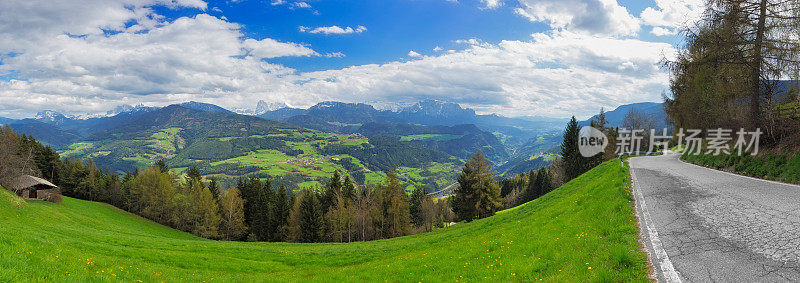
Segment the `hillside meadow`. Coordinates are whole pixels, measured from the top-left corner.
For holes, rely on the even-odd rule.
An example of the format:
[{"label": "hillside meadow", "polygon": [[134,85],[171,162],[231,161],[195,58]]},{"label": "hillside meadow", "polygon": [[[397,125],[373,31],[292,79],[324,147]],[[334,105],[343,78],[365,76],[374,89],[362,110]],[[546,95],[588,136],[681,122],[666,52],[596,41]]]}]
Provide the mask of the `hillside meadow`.
[{"label": "hillside meadow", "polygon": [[6,190],[0,192],[0,281],[104,281],[121,280],[137,282],[168,281],[401,281],[576,281],[648,281],[646,256],[639,248],[628,171],[616,161],[609,161],[541,198],[485,219],[459,224],[429,233],[378,241],[343,244],[245,243],[206,240],[162,226],[104,204],[66,198],[59,204],[35,201],[24,202]]}]

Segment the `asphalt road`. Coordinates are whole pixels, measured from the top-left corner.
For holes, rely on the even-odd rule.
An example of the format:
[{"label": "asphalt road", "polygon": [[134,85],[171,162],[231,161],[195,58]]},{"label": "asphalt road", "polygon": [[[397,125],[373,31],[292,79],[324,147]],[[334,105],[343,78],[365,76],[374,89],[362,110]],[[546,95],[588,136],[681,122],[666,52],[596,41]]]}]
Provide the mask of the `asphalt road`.
[{"label": "asphalt road", "polygon": [[630,164],[637,209],[644,242],[650,254],[656,275],[660,282],[774,282],[800,281],[800,186],[790,185],[735,175],[682,162],[674,152],[662,156],[630,158]]}]

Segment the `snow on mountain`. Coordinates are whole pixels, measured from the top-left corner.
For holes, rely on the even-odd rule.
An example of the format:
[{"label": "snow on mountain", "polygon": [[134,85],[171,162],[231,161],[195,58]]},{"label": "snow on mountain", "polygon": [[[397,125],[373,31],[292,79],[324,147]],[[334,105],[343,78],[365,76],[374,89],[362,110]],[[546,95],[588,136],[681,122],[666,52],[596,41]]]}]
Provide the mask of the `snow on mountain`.
[{"label": "snow on mountain", "polygon": [[256,116],[260,115],[277,110],[285,108],[289,108],[291,107],[284,102],[268,102],[261,100],[259,100],[255,108],[255,109],[238,108],[234,108],[233,111],[239,114],[248,115],[252,115]]}]

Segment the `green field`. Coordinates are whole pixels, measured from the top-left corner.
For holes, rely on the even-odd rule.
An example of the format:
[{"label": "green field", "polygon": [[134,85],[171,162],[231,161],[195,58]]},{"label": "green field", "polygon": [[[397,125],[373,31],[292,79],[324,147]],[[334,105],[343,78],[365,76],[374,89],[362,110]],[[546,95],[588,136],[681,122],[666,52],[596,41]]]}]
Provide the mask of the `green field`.
[{"label": "green field", "polygon": [[[323,186],[336,170],[350,176],[359,184],[377,184],[385,181],[386,173],[348,154],[323,154],[323,148],[332,145],[358,147],[369,144],[369,139],[359,135],[334,134],[302,129],[279,129],[269,133],[256,135],[234,132],[242,136],[218,136],[190,139],[191,132],[179,127],[165,127],[135,133],[134,135],[99,141],[74,143],[61,153],[63,157],[93,158],[110,156],[99,160],[100,167],[111,167],[117,174],[148,166],[160,159],[165,160],[175,174],[181,174],[191,166],[198,166],[205,176],[217,178],[225,186],[233,186],[239,177],[254,177],[264,180],[268,179],[278,180],[295,190]],[[452,183],[460,170],[454,163],[429,162],[420,165],[413,177],[400,176],[404,186],[410,190],[416,187],[434,190]]]},{"label": "green field", "polygon": [[640,251],[629,186],[628,170],[611,160],[541,198],[516,208],[500,212],[495,216],[469,223],[461,223],[429,233],[379,241],[345,244],[242,243],[205,240],[155,224],[107,205],[67,198],[60,204],[20,200],[4,190],[0,192],[0,281],[99,281],[122,280],[135,282],[186,281],[402,281],[406,282],[443,281],[648,281],[645,255]]}]

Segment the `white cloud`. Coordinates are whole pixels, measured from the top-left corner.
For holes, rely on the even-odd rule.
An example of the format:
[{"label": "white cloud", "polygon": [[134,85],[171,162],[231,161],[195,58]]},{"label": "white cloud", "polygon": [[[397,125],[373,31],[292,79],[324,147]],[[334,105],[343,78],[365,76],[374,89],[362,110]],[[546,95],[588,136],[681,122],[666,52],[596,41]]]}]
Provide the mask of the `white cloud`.
[{"label": "white cloud", "polygon": [[303,9],[311,10],[314,15],[319,15],[319,12],[313,9],[313,8],[308,2],[304,1],[300,1],[294,0],[296,1],[282,0],[272,0],[270,3],[271,6],[284,6],[288,7],[289,10]]},{"label": "white cloud", "polygon": [[271,58],[291,56],[315,56],[320,54],[309,48],[295,43],[284,43],[270,38],[266,38],[262,40],[246,39],[243,43],[243,47],[250,52],[250,55],[260,58]]},{"label": "white cloud", "polygon": [[503,2],[500,0],[481,0],[481,2],[484,6],[482,7],[485,9],[495,9],[503,5]]},{"label": "white cloud", "polygon": [[323,56],[330,58],[339,58],[346,57],[344,56],[346,55],[341,52],[330,52],[332,53],[327,53]]},{"label": "white cloud", "polygon": [[535,22],[547,22],[552,28],[597,35],[620,35],[625,36],[636,35],[640,28],[638,19],[630,14],[625,7],[619,5],[616,0],[518,0],[521,7],[516,9],[516,13]]},{"label": "white cloud", "polygon": [[439,52],[443,50],[440,46],[437,46],[433,48],[434,53],[435,52]]},{"label": "white cloud", "polygon": [[[6,1],[0,4],[0,55],[3,59],[0,75],[9,75],[15,79],[0,82],[0,116],[21,116],[56,106],[71,112],[101,112],[126,101],[139,102],[161,105],[182,100],[218,99],[222,97],[249,94],[261,85],[280,88],[283,83],[282,77],[293,75],[295,70],[266,62],[261,59],[288,56],[320,56],[317,52],[303,45],[266,38],[259,40],[245,38],[239,25],[205,14],[166,21],[146,5],[128,6],[102,1],[80,6],[76,11],[66,10],[71,5],[60,6],[56,3],[30,5],[30,10],[15,8],[14,13],[8,12]],[[150,5],[162,3],[173,5],[187,3],[193,7],[204,8],[196,2],[154,1]],[[36,17],[47,12],[53,13],[48,21]],[[114,30],[108,34],[102,30]],[[332,57],[341,55],[331,52]],[[76,16],[72,12],[84,13]]]},{"label": "white cloud", "polygon": [[[74,113],[102,113],[120,104],[164,105],[191,100],[210,102],[226,107],[250,108],[255,100],[286,101],[301,107],[327,100],[354,102],[372,101],[393,102],[409,102],[424,98],[446,99],[487,112],[515,115],[537,114],[554,116],[591,115],[603,107],[610,108],[624,103],[658,100],[668,81],[667,74],[657,67],[663,54],[673,54],[672,45],[616,37],[625,32],[613,31],[591,32],[580,28],[583,21],[576,16],[558,25],[560,30],[534,34],[530,40],[489,43],[475,38],[457,41],[463,50],[447,50],[427,57],[411,50],[407,55],[415,59],[304,73],[266,61],[279,56],[307,56],[342,57],[342,52],[320,53],[304,45],[267,38],[259,39],[246,38],[238,24],[205,14],[168,21],[154,12],[152,6],[166,1],[126,6],[99,0],[92,2],[86,0],[88,5],[77,9],[53,3],[52,16],[37,18],[43,11],[18,9],[8,13],[4,2],[0,2],[0,57],[13,51],[16,56],[4,56],[0,75],[13,74],[16,79],[0,82],[0,116],[15,117],[28,116],[43,109],[54,109]],[[170,1],[168,5],[187,5],[199,9],[206,9],[198,3]],[[50,9],[48,5],[38,4],[30,7]]]},{"label": "white cloud", "polygon": [[523,115],[533,113],[541,115],[564,116],[573,115],[586,116],[596,113],[601,107],[612,108],[629,102],[658,100],[668,81],[667,74],[657,67],[662,54],[672,54],[673,46],[663,43],[653,43],[632,39],[619,39],[591,36],[575,33],[562,32],[551,34],[534,34],[532,41],[504,41],[498,44],[475,43],[465,50],[437,56],[430,56],[411,61],[355,66],[339,70],[331,70],[300,74],[302,83],[296,86],[297,98],[312,98],[297,104],[310,105],[319,100],[411,102],[422,98],[440,98],[468,105],[486,113],[493,112],[509,115]]},{"label": "white cloud", "polygon": [[295,4],[294,2],[294,7],[300,8],[304,8],[308,9],[312,7],[306,2],[296,2]]},{"label": "white cloud", "polygon": [[362,33],[368,30],[366,27],[360,25],[354,28],[352,27],[340,27],[335,25],[333,26],[322,27],[312,28],[314,29],[304,26],[299,26],[298,29],[299,31],[304,32],[315,34],[323,34],[327,35],[336,34],[347,34]]},{"label": "white cloud", "polygon": [[408,56],[414,58],[422,57],[422,55],[412,50],[408,52]]},{"label": "white cloud", "polygon": [[680,29],[684,28],[701,18],[705,9],[704,0],[656,0],[656,7],[648,7],[639,15],[645,25],[653,26],[651,33],[658,36],[667,35],[673,35],[678,33]]}]

